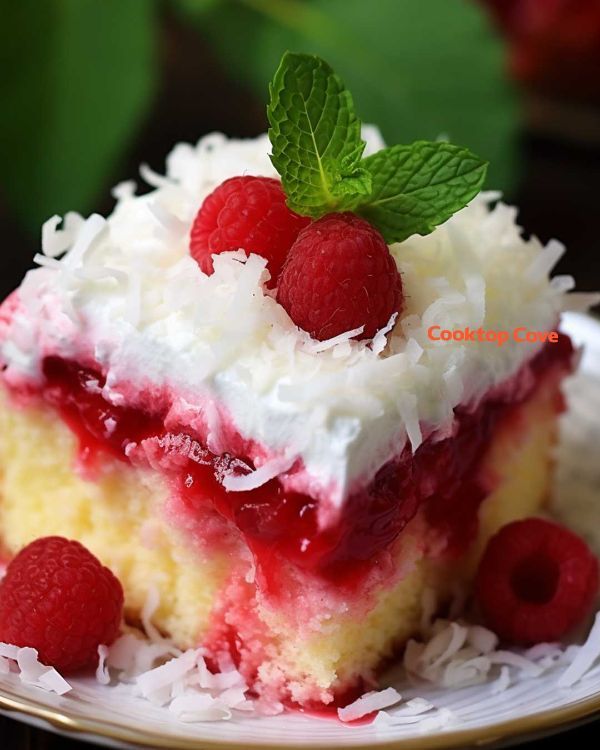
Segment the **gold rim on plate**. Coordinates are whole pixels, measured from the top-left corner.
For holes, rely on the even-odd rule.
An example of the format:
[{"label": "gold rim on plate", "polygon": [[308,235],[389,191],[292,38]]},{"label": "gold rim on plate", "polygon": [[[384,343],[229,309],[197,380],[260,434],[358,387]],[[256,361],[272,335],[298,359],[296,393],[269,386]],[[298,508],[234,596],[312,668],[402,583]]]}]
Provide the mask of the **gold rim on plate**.
[{"label": "gold rim on plate", "polygon": [[[425,736],[364,744],[352,744],[347,746],[353,750],[400,750],[410,745],[410,750],[451,750],[455,748],[492,747],[533,736],[565,729],[593,718],[596,713],[600,716],[600,693],[562,707],[538,712],[526,716],[489,725],[484,727],[438,733]],[[281,748],[281,744],[236,742],[177,737],[147,730],[133,730],[119,723],[83,718],[53,709],[35,701],[0,689],[0,712],[20,714],[46,722],[54,731],[71,735],[85,734],[122,742],[142,748],[163,746],[166,739],[173,750],[269,750]],[[322,746],[297,742],[293,740],[285,746],[291,750],[332,750],[332,745]]]}]

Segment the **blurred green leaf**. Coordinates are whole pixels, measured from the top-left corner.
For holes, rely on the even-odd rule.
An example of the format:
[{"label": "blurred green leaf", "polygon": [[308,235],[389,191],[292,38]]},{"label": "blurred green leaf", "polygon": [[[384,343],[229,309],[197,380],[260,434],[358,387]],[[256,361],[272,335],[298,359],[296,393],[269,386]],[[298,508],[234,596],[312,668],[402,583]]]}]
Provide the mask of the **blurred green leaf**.
[{"label": "blurred green leaf", "polygon": [[11,2],[3,0],[0,42],[5,55],[5,68],[11,75],[3,77],[0,93],[4,113],[0,121],[0,152],[4,197],[28,228],[33,229],[49,215],[72,209],[86,211],[111,175],[116,162],[128,145],[147,109],[153,86],[153,42],[154,0],[22,0]]},{"label": "blurred green leaf", "polygon": [[202,13],[221,3],[223,0],[171,0],[171,3],[175,10],[181,12],[182,14],[192,18],[197,17],[199,13]]},{"label": "blurred green leaf", "polygon": [[321,55],[340,74],[353,94],[358,114],[363,121],[377,123],[389,144],[446,136],[454,143],[468,147],[491,164],[486,185],[508,190],[513,180],[517,118],[514,96],[503,70],[503,52],[501,43],[490,29],[484,14],[475,4],[466,0],[378,0],[372,3],[365,0],[225,0],[206,10],[196,12],[196,22],[222,58],[226,67],[248,83],[266,100],[268,82],[285,49]]}]

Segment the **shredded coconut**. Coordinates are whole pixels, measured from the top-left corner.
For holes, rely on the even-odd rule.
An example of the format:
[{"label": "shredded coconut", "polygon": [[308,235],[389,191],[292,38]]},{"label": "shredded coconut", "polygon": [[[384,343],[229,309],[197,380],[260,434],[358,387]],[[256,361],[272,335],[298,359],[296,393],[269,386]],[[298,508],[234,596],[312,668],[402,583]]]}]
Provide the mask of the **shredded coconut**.
[{"label": "shredded coconut", "polygon": [[[283,705],[260,703],[247,698],[248,687],[244,679],[231,663],[223,662],[220,666],[221,671],[213,673],[208,668],[201,648],[187,650],[183,652],[175,647],[171,640],[163,637],[152,623],[153,615],[159,605],[159,599],[155,587],[150,587],[143,607],[141,619],[146,636],[132,629],[124,633],[109,647],[103,645],[98,648],[99,660],[95,678],[101,685],[128,685],[134,694],[156,706],[163,707],[180,720],[185,722],[222,720],[231,718],[235,712],[262,714],[267,711],[272,715],[283,711]],[[12,647],[0,645],[0,656],[14,654]]]},{"label": "shredded coconut", "polygon": [[403,663],[407,674],[413,678],[445,688],[462,687],[478,684],[496,678],[494,691],[504,690],[515,679],[536,677],[562,664],[571,664],[559,681],[559,685],[574,684],[567,681],[580,679],[600,655],[600,625],[596,624],[583,647],[564,647],[557,644],[539,644],[522,652],[515,650],[497,650],[498,638],[492,631],[479,625],[467,624],[461,621],[450,621],[438,619],[425,631],[430,638],[425,643],[410,639],[406,646]]},{"label": "shredded coconut", "polygon": [[[497,201],[498,194],[483,193],[426,237],[414,236],[390,247],[403,279],[406,308],[370,341],[356,340],[357,330],[317,343],[295,325],[263,285],[268,276],[265,259],[239,251],[216,256],[214,274],[206,277],[188,253],[189,230],[200,203],[222,180],[240,173],[274,176],[267,136],[247,141],[230,140],[212,133],[194,145],[178,144],[169,156],[164,178],[142,166],[142,175],[154,190],[136,196],[134,183],[119,184],[114,192],[118,204],[108,219],[66,214],[61,228],[55,216],[43,226],[41,267],[29,272],[18,291],[19,311],[5,328],[0,346],[0,358],[7,366],[4,376],[10,383],[38,376],[40,360],[48,354],[87,360],[91,351],[108,377],[104,395],[114,403],[123,403],[127,389],[150,385],[172,395],[174,411],[181,407],[183,421],[207,414],[205,439],[228,451],[223,419],[252,444],[263,464],[252,479],[232,477],[226,481],[244,492],[266,477],[269,460],[288,455],[300,458],[284,478],[287,488],[301,490],[310,486],[311,493],[339,507],[356,480],[366,481],[409,440],[415,450],[432,431],[442,434],[451,426],[454,406],[475,401],[489,388],[511,377],[536,350],[536,346],[431,341],[428,326],[552,329],[572,297],[565,294],[572,282],[559,276],[553,283],[547,277],[563,249],[555,240],[545,247],[535,238],[524,240],[513,209]],[[371,128],[372,148],[382,142]]]},{"label": "shredded coconut", "polygon": [[583,645],[578,648],[571,663],[559,679],[557,683],[559,687],[570,687],[583,677],[600,657],[600,612],[596,614],[595,620],[587,639]]},{"label": "shredded coconut", "polygon": [[364,694],[347,706],[338,709],[338,716],[341,721],[348,722],[356,720],[370,713],[380,710],[398,703],[401,699],[401,695],[393,688],[390,687],[377,692],[369,692]]},{"label": "shredded coconut", "polygon": [[106,663],[109,652],[107,645],[100,645],[98,648],[98,665],[95,674],[97,681],[101,684],[106,685],[110,683],[110,675]]},{"label": "shredded coconut", "polygon": [[257,488],[279,475],[289,471],[296,461],[296,457],[287,457],[283,456],[268,461],[252,472],[245,474],[234,475],[230,474],[224,476],[222,484],[226,490],[235,492],[246,491]]},{"label": "shredded coconut", "polygon": [[[147,598],[144,619],[148,631],[145,637],[133,629],[125,633],[110,647],[100,645],[96,679],[101,685],[128,686],[133,694],[167,711],[180,721],[191,722],[226,720],[237,715],[271,716],[284,711],[281,703],[248,697],[248,684],[229,660],[220,662],[218,672],[210,672],[201,647],[182,652],[152,627],[151,618],[159,602],[151,589]],[[525,650],[496,650],[498,640],[495,634],[479,625],[472,625],[459,621],[436,620],[429,627],[429,639],[425,644],[410,639],[405,650],[404,665],[408,674],[441,688],[456,688],[491,681],[490,691],[493,696],[503,692],[516,682],[537,677],[547,671],[563,669],[557,680],[558,687],[570,687],[583,678],[600,657],[600,612],[583,646],[542,643]],[[338,711],[339,720],[348,723],[375,712],[374,727],[413,725],[421,733],[439,730],[460,720],[455,712],[418,696],[402,703],[402,696],[393,686],[377,691],[369,691]],[[56,670],[39,663],[35,649],[0,643],[0,673],[18,672],[22,682],[62,695],[73,688]]]},{"label": "shredded coconut", "polygon": [[37,650],[29,647],[19,647],[10,644],[0,643],[0,672],[7,673],[11,671],[10,666],[12,662],[19,674],[20,679],[23,683],[35,686],[60,695],[64,695],[72,689],[70,684],[64,679],[56,669],[46,666],[39,661]]}]

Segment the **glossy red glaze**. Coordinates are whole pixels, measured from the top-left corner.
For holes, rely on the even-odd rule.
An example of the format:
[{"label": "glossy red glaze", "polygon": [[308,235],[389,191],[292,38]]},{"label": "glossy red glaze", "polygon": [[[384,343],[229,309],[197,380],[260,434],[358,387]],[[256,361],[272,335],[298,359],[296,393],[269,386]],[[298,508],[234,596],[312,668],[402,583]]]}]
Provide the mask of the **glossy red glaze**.
[{"label": "glossy red glaze", "polygon": [[[489,490],[480,473],[481,462],[496,426],[514,412],[548,370],[557,365],[568,371],[573,352],[569,338],[562,336],[558,344],[547,344],[530,364],[531,382],[528,389],[521,388],[517,401],[513,389],[501,390],[484,400],[476,410],[457,409],[455,436],[442,440],[427,439],[413,455],[408,445],[399,457],[382,467],[371,484],[350,496],[337,523],[324,531],[317,528],[317,501],[303,494],[285,491],[277,478],[255,490],[228,493],[220,482],[225,471],[251,471],[252,465],[246,456],[215,455],[189,435],[167,433],[163,425],[168,404],[157,404],[153,412],[110,404],[101,396],[102,374],[55,357],[46,358],[43,369],[46,381],[39,395],[58,410],[79,439],[81,461],[91,467],[107,453],[127,462],[126,446],[150,438],[159,438],[166,473],[190,511],[208,502],[239,528],[256,557],[262,578],[275,594],[282,558],[340,585],[353,585],[378,561],[378,557],[395,540],[422,505],[428,521],[448,538],[448,554],[460,553],[477,532],[477,509]],[[193,458],[170,460],[167,446],[189,436],[194,442]]]}]

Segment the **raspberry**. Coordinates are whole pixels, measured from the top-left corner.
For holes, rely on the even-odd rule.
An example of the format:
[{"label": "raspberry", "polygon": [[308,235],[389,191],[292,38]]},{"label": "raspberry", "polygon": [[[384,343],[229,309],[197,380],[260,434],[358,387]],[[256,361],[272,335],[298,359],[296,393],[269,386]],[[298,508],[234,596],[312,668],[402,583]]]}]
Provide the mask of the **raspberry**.
[{"label": "raspberry", "polygon": [[265,177],[241,176],[226,180],[205,199],[195,218],[190,235],[190,252],[205,273],[213,273],[213,254],[240,249],[263,256],[268,262],[267,266],[271,276],[270,286],[274,286],[289,250],[301,229],[308,225],[311,220],[293,212],[285,205],[286,198],[279,180]]},{"label": "raspberry", "polygon": [[123,607],[123,591],[120,583],[110,570],[104,566],[80,543],[56,536],[37,539],[28,545],[12,560],[0,585],[0,641],[37,649],[40,661],[65,673],[95,666],[97,662],[98,645],[112,643],[119,632]]},{"label": "raspberry", "polygon": [[503,527],[489,542],[479,566],[475,584],[475,594],[485,621],[503,640],[515,644],[528,645],[540,642],[557,640],[570,631],[588,613],[598,589],[598,561],[584,541],[572,532],[557,524],[543,519],[532,518],[513,522]]},{"label": "raspberry", "polygon": [[334,213],[323,217],[302,230],[290,251],[279,281],[277,299],[297,325],[319,340],[325,340],[364,325],[364,330],[357,338],[368,339],[387,324],[392,314],[400,310],[402,302],[402,287],[400,275],[383,236],[365,220],[351,213]]}]

